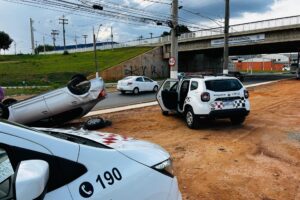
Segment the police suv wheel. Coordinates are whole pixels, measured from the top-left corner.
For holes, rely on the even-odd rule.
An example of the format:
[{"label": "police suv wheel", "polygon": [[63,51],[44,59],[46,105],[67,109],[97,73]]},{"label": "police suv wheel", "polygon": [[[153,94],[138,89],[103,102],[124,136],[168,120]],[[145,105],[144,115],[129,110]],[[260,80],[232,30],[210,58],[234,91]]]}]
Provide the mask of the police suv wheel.
[{"label": "police suv wheel", "polygon": [[8,119],[9,115],[9,111],[7,107],[8,106],[6,106],[1,103],[0,104],[0,119]]},{"label": "police suv wheel", "polygon": [[185,118],[187,126],[192,129],[197,128],[197,121],[192,108],[187,108],[185,115]]},{"label": "police suv wheel", "polygon": [[155,87],[154,85],[153,92],[157,92],[158,90],[158,86],[156,85]]}]

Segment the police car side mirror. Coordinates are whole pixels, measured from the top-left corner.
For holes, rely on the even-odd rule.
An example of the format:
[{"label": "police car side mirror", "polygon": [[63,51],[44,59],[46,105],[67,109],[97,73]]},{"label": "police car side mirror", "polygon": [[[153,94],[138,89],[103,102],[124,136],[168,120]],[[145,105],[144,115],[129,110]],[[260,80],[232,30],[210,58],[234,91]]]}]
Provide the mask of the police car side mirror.
[{"label": "police car side mirror", "polygon": [[16,172],[15,182],[16,200],[20,200],[44,199],[43,198],[46,192],[46,188],[49,177],[49,164],[46,162],[42,160],[25,160],[27,161],[22,161],[19,165]]}]

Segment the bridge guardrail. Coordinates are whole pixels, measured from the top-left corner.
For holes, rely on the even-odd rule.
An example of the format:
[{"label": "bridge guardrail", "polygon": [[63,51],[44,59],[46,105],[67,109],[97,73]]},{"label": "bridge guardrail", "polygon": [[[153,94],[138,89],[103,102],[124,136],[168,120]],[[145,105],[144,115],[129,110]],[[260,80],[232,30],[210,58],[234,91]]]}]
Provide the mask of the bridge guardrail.
[{"label": "bridge guardrail", "polygon": [[[294,16],[272,19],[259,21],[240,24],[230,25],[230,33],[235,33],[247,31],[263,29],[279,27],[300,24],[300,15],[296,15],[298,16]],[[170,43],[172,37],[168,36],[163,37],[158,37],[150,38],[139,40],[130,41],[122,43],[114,44],[113,47],[114,48],[130,47],[134,46],[157,45],[166,43]],[[185,33],[178,37],[178,41],[182,41],[184,40],[198,38],[202,37],[219,35],[223,35],[224,29],[223,27],[215,27],[217,28],[205,29],[194,31],[189,33]],[[93,48],[89,48],[73,49],[67,51],[71,52],[76,52],[91,51],[94,49]],[[110,43],[109,45],[98,46],[97,49],[102,50],[108,49],[112,48]],[[47,52],[44,54],[63,53],[63,51],[53,51],[51,52]]]}]

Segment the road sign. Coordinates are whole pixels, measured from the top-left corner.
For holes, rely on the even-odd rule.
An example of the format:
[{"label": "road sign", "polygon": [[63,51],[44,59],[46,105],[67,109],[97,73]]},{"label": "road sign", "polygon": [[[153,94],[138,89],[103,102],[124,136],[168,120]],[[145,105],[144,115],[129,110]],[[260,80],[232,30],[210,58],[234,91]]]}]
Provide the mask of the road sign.
[{"label": "road sign", "polygon": [[174,66],[176,62],[176,61],[174,57],[170,57],[169,60],[169,66]]}]

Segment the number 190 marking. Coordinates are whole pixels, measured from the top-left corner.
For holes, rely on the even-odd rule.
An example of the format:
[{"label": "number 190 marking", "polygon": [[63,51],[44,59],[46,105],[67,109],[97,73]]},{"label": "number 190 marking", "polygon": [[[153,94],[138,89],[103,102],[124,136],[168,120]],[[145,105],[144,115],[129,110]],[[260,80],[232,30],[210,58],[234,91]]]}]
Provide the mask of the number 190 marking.
[{"label": "number 190 marking", "polygon": [[[115,182],[115,180],[119,181],[122,180],[122,176],[120,172],[117,168],[113,168],[112,171],[113,172],[105,171],[102,177],[99,174],[97,177],[96,182],[99,182],[101,185],[103,189],[105,189],[107,184],[109,185],[113,185]],[[104,180],[103,182],[102,178],[103,176]]]}]

